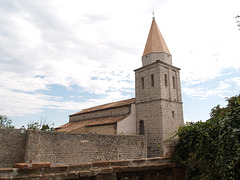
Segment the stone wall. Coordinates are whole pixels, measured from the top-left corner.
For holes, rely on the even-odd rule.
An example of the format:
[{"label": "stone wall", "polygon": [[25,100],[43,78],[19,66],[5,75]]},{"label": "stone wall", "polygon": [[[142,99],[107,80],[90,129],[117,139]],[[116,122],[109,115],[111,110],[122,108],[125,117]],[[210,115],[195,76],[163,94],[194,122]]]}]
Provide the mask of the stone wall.
[{"label": "stone wall", "polygon": [[142,56],[142,66],[145,66],[152,63],[156,62],[156,60],[160,60],[168,64],[172,65],[172,56],[166,53],[160,52],[161,53],[157,52],[153,52],[144,56]]},{"label": "stone wall", "polygon": [[50,166],[49,162],[41,163],[36,163],[28,164],[24,163],[20,164],[15,164],[16,168],[0,168],[0,179],[17,179],[15,180],[23,179],[46,180],[65,179],[69,179],[100,180],[127,180],[125,179],[134,180],[185,180],[184,170],[185,171],[184,167],[180,167],[171,162],[171,158],[167,157],[159,157],[157,158],[141,159],[114,161],[95,162],[89,163],[70,165],[66,165]]},{"label": "stone wall", "polygon": [[14,163],[25,162],[39,162],[48,161],[52,164],[76,164],[84,162],[127,159],[144,158],[146,157],[147,145],[146,140],[144,136],[136,136],[114,135],[83,134],[76,134],[56,132],[51,132],[35,131],[29,130],[22,135],[19,130],[12,129],[14,130],[0,130],[0,142],[1,146],[0,151],[0,167],[12,167]]},{"label": "stone wall", "polygon": [[147,139],[147,147],[148,157],[156,157],[163,156],[163,152],[161,146],[161,145],[163,141],[163,134],[162,115],[161,100],[154,100],[146,102],[136,103],[136,111],[138,115],[137,118],[137,132],[140,132],[140,121],[144,121],[144,133]]},{"label": "stone wall", "polygon": [[110,135],[86,134],[76,134],[66,133],[50,132],[32,131],[28,131],[28,137],[26,157],[27,162],[31,160],[32,162],[49,161],[54,164],[74,164],[82,162],[101,161],[109,160],[128,159],[139,158],[146,157],[146,142],[144,137],[138,136],[132,136]]},{"label": "stone wall", "polygon": [[175,131],[177,131],[179,126],[183,125],[183,116],[182,103],[180,102],[176,102],[164,100],[161,101],[162,112],[162,116],[163,122],[162,120],[163,133],[163,138],[164,140],[169,138]]},{"label": "stone wall", "polygon": [[179,125],[183,125],[183,118],[182,103],[180,81],[179,71],[180,69],[171,65],[165,63],[161,61],[157,60],[156,62],[147,65],[135,70],[135,85],[136,103],[137,125],[137,134],[140,133],[140,122],[144,122],[144,133],[147,139],[148,147],[148,157],[154,157],[163,156],[165,153],[162,145],[163,141],[169,137],[173,133],[178,129]]},{"label": "stone wall", "polygon": [[24,161],[25,147],[25,143],[26,133],[22,134],[21,134],[20,130],[14,129],[0,129],[0,167],[9,167],[13,165],[15,163],[22,162]]}]

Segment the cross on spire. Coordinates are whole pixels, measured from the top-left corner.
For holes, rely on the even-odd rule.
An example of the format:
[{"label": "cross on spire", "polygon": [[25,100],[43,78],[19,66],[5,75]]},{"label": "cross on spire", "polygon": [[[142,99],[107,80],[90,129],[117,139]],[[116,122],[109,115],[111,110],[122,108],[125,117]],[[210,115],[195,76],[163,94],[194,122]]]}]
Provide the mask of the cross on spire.
[{"label": "cross on spire", "polygon": [[154,53],[158,52],[165,53],[171,55],[164,39],[156,23],[155,18],[154,16],[152,22],[152,24],[149,33],[147,41],[145,47],[143,55],[144,56],[150,53]]},{"label": "cross on spire", "polygon": [[153,16],[153,20],[155,18],[154,15],[155,14],[154,9],[152,12]]}]

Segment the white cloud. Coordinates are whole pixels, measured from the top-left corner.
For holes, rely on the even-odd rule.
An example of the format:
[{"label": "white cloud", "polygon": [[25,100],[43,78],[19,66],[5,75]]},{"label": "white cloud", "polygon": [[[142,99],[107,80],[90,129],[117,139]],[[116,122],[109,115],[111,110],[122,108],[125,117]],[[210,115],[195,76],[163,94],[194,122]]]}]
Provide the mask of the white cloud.
[{"label": "white cloud", "polygon": [[22,116],[30,114],[35,114],[40,112],[44,110],[41,109],[51,109],[70,110],[74,110],[78,111],[84,108],[98,105],[111,102],[128,98],[131,98],[128,95],[124,96],[119,92],[111,92],[107,94],[104,98],[98,99],[85,99],[87,100],[81,102],[67,101],[62,101],[60,97],[46,95],[39,93],[35,93],[31,94],[24,92],[18,92],[6,89],[1,88],[0,91],[0,101],[3,102],[0,107],[0,110],[1,114],[6,114],[9,116]]},{"label": "white cloud", "polygon": [[230,82],[235,83],[236,86],[239,87],[240,87],[240,77],[235,77],[233,78],[227,79],[226,82]]},{"label": "white cloud", "polygon": [[[232,78],[229,78],[218,82],[216,87],[206,86],[203,87],[204,84],[200,85],[199,83],[197,86],[194,86],[195,84],[192,86],[187,83],[183,84],[183,85],[182,89],[183,93],[192,98],[203,99],[207,99],[210,97],[219,97],[223,98],[227,97],[229,93],[239,93],[239,90],[235,87],[239,87],[240,85],[240,77],[236,77]],[[210,84],[214,81],[211,81],[207,83]]]},{"label": "white cloud", "polygon": [[[9,0],[0,2],[0,74],[1,100],[3,104],[2,112],[13,115],[24,114],[34,114],[43,108],[70,109],[77,109],[131,97],[123,94],[133,92],[134,86],[134,74],[133,70],[141,66],[141,57],[151,23],[152,9],[154,9],[156,20],[173,56],[174,65],[181,68],[181,78],[185,85],[183,91],[187,96],[199,98],[207,98],[213,96],[223,96],[230,88],[227,81],[215,88],[195,88],[194,86],[225,75],[223,71],[227,68],[240,68],[240,62],[239,47],[240,39],[234,19],[240,5],[237,0],[229,2],[214,0],[210,2],[206,0],[196,1],[185,0],[181,1],[154,0],[112,1],[108,0],[98,1],[94,0],[86,1],[71,0],[35,1],[27,0],[19,1]],[[78,103],[71,101],[60,102],[52,96],[38,93],[42,90],[48,90],[52,84],[58,84],[66,87],[70,90],[73,85],[79,86],[86,92],[101,95],[102,99],[87,99],[83,97],[85,103]],[[239,77],[231,80],[239,86]],[[9,102],[14,103],[12,108]],[[23,102],[25,98],[28,102]]]}]

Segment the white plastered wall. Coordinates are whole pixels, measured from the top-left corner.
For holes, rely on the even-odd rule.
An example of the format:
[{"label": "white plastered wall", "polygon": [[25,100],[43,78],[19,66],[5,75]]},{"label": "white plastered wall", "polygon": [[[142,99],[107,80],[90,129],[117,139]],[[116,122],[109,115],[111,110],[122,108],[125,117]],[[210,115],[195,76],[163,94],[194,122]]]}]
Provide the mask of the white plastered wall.
[{"label": "white plastered wall", "polygon": [[135,135],[136,133],[136,108],[134,102],[132,105],[131,103],[131,108],[130,115],[128,117],[121,121],[117,123],[117,134],[131,135]]}]

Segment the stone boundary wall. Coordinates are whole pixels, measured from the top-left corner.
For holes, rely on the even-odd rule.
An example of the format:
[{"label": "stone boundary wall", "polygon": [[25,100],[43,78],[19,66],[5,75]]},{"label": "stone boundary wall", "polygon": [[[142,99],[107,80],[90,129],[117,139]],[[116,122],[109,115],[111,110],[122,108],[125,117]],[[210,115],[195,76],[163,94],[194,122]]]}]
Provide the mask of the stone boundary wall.
[{"label": "stone boundary wall", "polygon": [[110,160],[127,159],[142,158],[146,157],[146,141],[144,137],[140,136],[109,135],[89,134],[80,134],[66,133],[52,132],[32,131],[28,131],[28,136],[26,156],[26,162],[34,162],[49,161],[55,164],[75,164],[83,162],[102,161]]},{"label": "stone boundary wall", "polygon": [[73,165],[68,165],[50,166],[50,163],[34,163],[30,165],[26,163],[22,164],[16,164],[17,168],[0,168],[0,179],[29,179],[40,180],[71,179],[100,180],[123,180],[127,179],[136,180],[154,180],[152,179],[161,180],[165,179],[170,180],[184,180],[185,178],[184,171],[186,170],[182,167],[177,166],[172,162],[170,157],[159,157],[157,158],[148,158],[128,160],[123,160],[107,161],[99,162],[85,163]]},{"label": "stone boundary wall", "polygon": [[19,129],[0,129],[0,167],[12,167],[14,163],[24,162],[25,151],[26,139],[26,133],[22,134],[21,133]]},{"label": "stone boundary wall", "polygon": [[63,164],[78,164],[84,162],[104,161],[113,160],[146,158],[147,154],[147,147],[146,138],[143,136],[115,135],[84,134],[77,134],[58,132],[51,132],[35,131],[29,130],[22,134],[21,135],[20,130],[12,129],[14,130],[0,130],[0,167],[12,167],[14,163],[27,162],[33,162],[31,163],[49,161],[52,165]]}]

